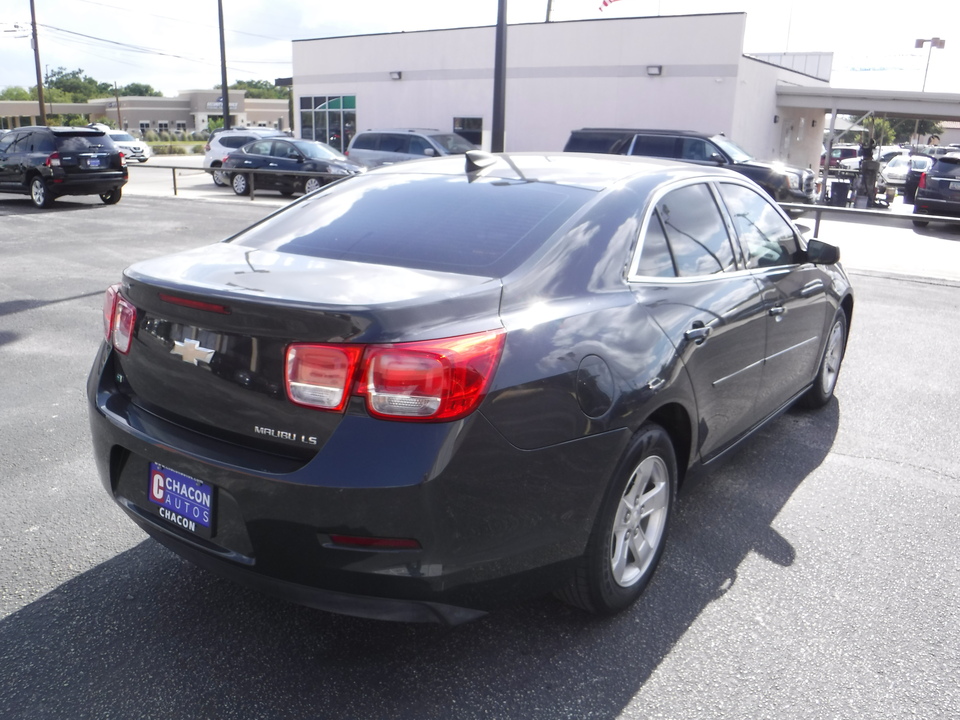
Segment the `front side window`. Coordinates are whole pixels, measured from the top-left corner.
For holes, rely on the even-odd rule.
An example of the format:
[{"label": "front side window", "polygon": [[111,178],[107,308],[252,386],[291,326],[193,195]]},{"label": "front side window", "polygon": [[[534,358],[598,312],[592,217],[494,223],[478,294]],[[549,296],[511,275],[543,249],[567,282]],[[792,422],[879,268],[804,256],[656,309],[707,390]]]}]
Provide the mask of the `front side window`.
[{"label": "front side window", "polygon": [[677,273],[680,277],[712,275],[736,269],[735,258],[723,218],[710,190],[704,182],[685,186],[670,192],[656,204],[656,211],[661,221],[669,246],[672,251]]},{"label": "front side window", "polygon": [[738,184],[721,183],[717,186],[731,217],[745,256],[747,268],[770,267],[794,263],[799,247],[793,227],[785,220],[767,200],[751,189]]}]

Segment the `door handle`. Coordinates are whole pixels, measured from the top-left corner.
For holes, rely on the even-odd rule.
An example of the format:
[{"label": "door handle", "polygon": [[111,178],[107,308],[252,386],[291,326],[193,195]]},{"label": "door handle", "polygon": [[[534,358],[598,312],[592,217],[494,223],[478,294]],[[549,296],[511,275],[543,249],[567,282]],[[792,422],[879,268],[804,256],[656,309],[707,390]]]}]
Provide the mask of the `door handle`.
[{"label": "door handle", "polygon": [[786,309],[782,305],[778,305],[769,309],[768,314],[772,316],[781,316],[786,313]]},{"label": "door handle", "polygon": [[702,321],[695,321],[692,328],[686,331],[684,334],[685,339],[692,341],[697,345],[702,345],[712,332],[712,328],[704,325]]}]

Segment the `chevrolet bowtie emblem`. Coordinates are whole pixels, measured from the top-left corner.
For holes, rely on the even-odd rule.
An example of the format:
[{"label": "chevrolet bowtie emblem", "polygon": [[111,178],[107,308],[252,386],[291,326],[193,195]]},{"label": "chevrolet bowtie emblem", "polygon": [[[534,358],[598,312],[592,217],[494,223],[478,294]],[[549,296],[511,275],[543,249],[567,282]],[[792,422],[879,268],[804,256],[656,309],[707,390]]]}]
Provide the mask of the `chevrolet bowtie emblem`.
[{"label": "chevrolet bowtie emblem", "polygon": [[197,366],[199,361],[209,364],[216,351],[201,347],[199,341],[192,339],[188,339],[183,342],[175,341],[174,346],[171,350],[171,354],[179,355],[183,361],[191,364]]}]

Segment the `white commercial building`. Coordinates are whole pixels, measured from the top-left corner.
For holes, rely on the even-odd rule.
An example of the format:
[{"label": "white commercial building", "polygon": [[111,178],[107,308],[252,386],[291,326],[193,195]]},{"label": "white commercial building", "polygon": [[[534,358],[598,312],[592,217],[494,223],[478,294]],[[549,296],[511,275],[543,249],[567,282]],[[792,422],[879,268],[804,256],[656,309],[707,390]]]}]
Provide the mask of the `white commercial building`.
[{"label": "white commercial building", "polygon": [[[505,150],[510,151],[562,151],[571,130],[583,127],[665,128],[724,134],[760,159],[779,160],[803,167],[817,167],[822,150],[824,109],[780,107],[777,88],[788,86],[829,87],[830,54],[747,56],[742,49],[747,18],[744,12],[510,25],[506,34]],[[495,28],[490,27],[300,40],[293,42],[293,81],[295,134],[345,146],[357,129],[422,127],[457,132],[489,149],[492,125]]]}]

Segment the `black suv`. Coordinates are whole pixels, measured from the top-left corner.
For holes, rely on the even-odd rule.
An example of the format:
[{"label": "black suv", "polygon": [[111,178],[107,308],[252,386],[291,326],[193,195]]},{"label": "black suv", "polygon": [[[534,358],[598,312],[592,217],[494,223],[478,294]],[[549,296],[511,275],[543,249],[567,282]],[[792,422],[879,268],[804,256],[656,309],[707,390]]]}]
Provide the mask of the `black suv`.
[{"label": "black suv", "polygon": [[646,156],[672,159],[713,166],[725,166],[746,176],[758,184],[772,197],[779,202],[815,203],[816,185],[813,171],[776,164],[759,162],[723,135],[709,135],[688,131],[600,128],[586,128],[573,131],[564,149],[565,152],[580,152]]},{"label": "black suv", "polygon": [[48,207],[58,196],[98,194],[104,203],[112,205],[121,199],[121,189],[128,179],[128,171],[122,153],[103,130],[85,127],[54,127],[32,126],[13,129],[0,137],[0,192],[29,194],[34,204],[40,208]]}]

